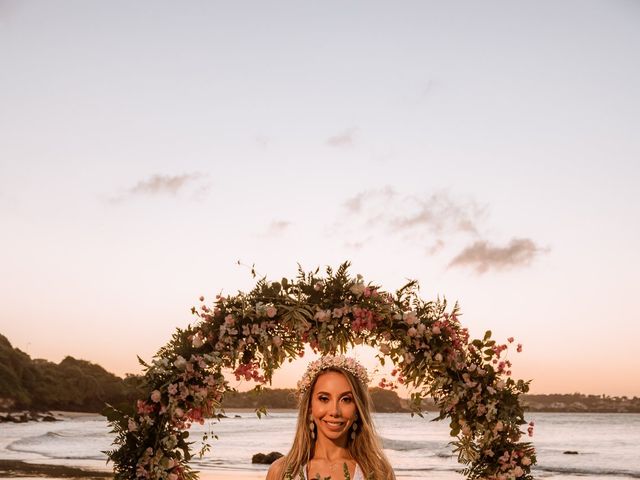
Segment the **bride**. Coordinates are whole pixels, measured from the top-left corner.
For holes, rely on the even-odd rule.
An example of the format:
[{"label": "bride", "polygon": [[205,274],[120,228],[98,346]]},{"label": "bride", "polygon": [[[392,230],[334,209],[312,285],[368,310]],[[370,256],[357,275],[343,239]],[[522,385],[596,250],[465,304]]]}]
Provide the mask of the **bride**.
[{"label": "bride", "polygon": [[269,469],[266,480],[293,480],[308,479],[394,480],[395,476],[389,462],[383,452],[378,440],[371,417],[371,402],[368,392],[368,376],[365,368],[354,359],[342,356],[325,356],[310,364],[298,385],[298,398],[299,406],[297,426],[292,446],[288,454],[275,461]]}]

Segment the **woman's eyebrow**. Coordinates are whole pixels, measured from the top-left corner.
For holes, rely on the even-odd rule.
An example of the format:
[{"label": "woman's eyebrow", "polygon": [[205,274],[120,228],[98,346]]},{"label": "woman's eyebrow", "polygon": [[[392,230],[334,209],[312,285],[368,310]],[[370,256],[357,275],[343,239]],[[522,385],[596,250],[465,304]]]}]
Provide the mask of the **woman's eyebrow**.
[{"label": "woman's eyebrow", "polygon": [[[339,397],[341,397],[345,395],[351,395],[353,394],[351,390],[347,391],[346,391],[337,395]],[[318,395],[327,395],[331,396],[332,395],[328,392],[321,391],[316,394]]]}]

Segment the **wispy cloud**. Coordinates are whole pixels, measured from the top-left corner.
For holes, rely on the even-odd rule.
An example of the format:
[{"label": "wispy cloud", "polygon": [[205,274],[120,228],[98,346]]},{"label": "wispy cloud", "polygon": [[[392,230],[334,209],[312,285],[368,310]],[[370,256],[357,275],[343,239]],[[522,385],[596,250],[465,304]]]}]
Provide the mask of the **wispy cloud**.
[{"label": "wispy cloud", "polygon": [[273,220],[269,226],[269,232],[274,233],[279,233],[283,232],[289,228],[292,224],[291,222],[282,220]]},{"label": "wispy cloud", "polygon": [[455,198],[445,191],[423,196],[409,195],[399,195],[390,185],[380,189],[367,190],[359,193],[345,201],[343,205],[350,217],[359,217],[363,224],[368,226],[381,225],[390,231],[398,233],[423,232],[440,235],[446,232],[463,232],[473,234],[478,232],[477,223],[486,216],[486,207],[482,206],[471,200],[464,201]]},{"label": "wispy cloud", "polygon": [[[486,208],[482,207],[472,200],[462,201],[454,198],[446,192],[439,192],[425,197],[407,196],[406,209],[399,211],[390,219],[390,223],[393,228],[404,230],[418,228],[426,228],[433,233],[441,234],[447,231],[458,232],[465,232],[474,234],[478,232],[477,223],[485,216]],[[407,205],[411,203],[415,205]]]},{"label": "wispy cloud", "polygon": [[332,230],[346,233],[349,240],[344,246],[356,249],[368,244],[361,239],[365,237],[374,238],[382,236],[398,238],[401,242],[423,251],[425,255],[451,255],[453,247],[470,242],[469,246],[456,255],[449,263],[450,267],[470,267],[481,273],[491,270],[514,268],[528,265],[539,255],[549,250],[538,246],[531,238],[514,238],[506,246],[494,245],[484,239],[487,226],[489,208],[471,198],[462,198],[445,191],[422,195],[401,193],[389,186],[361,191],[344,202],[343,217]]},{"label": "wispy cloud", "polygon": [[357,130],[355,127],[346,130],[340,133],[330,137],[326,140],[326,144],[333,147],[348,147],[353,145],[355,140]]},{"label": "wispy cloud", "polygon": [[475,269],[480,274],[487,272],[491,269],[500,270],[529,265],[537,255],[548,252],[548,248],[541,248],[532,240],[528,238],[513,238],[507,245],[503,246],[492,245],[488,242],[483,240],[475,242],[461,251],[458,255],[453,258],[449,264],[450,267],[470,267]]},{"label": "wispy cloud", "polygon": [[276,237],[282,235],[292,227],[293,223],[289,221],[283,220],[273,220],[267,227],[265,231],[257,236],[264,237]]},{"label": "wispy cloud", "polygon": [[201,183],[206,176],[198,173],[191,173],[179,175],[167,175],[155,174],[145,179],[139,181],[131,187],[124,190],[110,198],[111,203],[118,203],[130,198],[144,196],[175,196],[184,191],[191,191],[197,199],[201,199],[208,190],[210,185]]},{"label": "wispy cloud", "polygon": [[133,195],[141,194],[156,195],[168,194],[175,195],[189,183],[195,181],[200,177],[196,174],[184,174],[175,176],[163,175],[154,175],[147,179],[140,181],[133,187],[129,189],[129,193]]},{"label": "wispy cloud", "polygon": [[359,193],[345,201],[343,205],[351,214],[360,214],[363,210],[363,205],[372,201],[377,201],[378,199],[389,200],[393,199],[397,195],[394,189],[389,186],[385,186],[384,188],[378,189],[367,190]]}]

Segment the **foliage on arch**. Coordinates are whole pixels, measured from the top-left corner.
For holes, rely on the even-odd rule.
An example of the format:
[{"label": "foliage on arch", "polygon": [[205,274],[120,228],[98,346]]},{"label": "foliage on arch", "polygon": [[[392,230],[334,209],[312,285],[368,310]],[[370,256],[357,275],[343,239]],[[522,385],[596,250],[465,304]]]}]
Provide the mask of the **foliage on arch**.
[{"label": "foliage on arch", "polygon": [[[532,479],[531,468],[537,460],[532,444],[523,440],[525,420],[519,396],[528,391],[528,382],[510,378],[510,362],[505,357],[506,344],[496,344],[488,331],[482,339],[469,340],[468,330],[459,325],[457,304],[448,311],[446,301],[424,301],[418,295],[417,282],[410,282],[393,294],[348,273],[349,263],[344,263],[335,271],[327,267],[325,276],[300,270],[297,279],[272,282],[262,278],[251,292],[228,297],[218,296],[212,308],[204,304],[191,310],[199,318],[193,326],[176,332],[171,341],[158,352],[151,364],[144,364],[146,392],[130,411],[111,410],[108,416],[115,435],[115,449],[106,453],[113,463],[116,479],[193,480],[198,476],[189,466],[191,455],[187,429],[191,424],[219,414],[224,393],[232,389],[222,374],[230,369],[237,377],[256,381],[259,387],[271,380],[273,374],[283,362],[303,356],[305,344],[321,354],[343,353],[350,345],[367,344],[378,349],[381,362],[392,361],[395,367],[393,381],[382,380],[381,385],[393,389],[401,382],[413,389],[412,406],[418,413],[422,398],[433,397],[440,411],[439,419],[449,419],[453,446],[466,478],[504,480],[513,478]],[[527,433],[531,436],[533,424],[529,424]]]}]

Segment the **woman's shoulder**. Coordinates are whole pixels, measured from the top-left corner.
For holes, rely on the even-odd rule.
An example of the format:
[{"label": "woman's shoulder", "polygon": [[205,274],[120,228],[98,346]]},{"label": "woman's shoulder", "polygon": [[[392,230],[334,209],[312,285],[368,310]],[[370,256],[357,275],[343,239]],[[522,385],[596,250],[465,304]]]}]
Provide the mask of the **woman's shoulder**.
[{"label": "woman's shoulder", "polygon": [[282,478],[285,465],[285,457],[280,457],[271,464],[268,471],[267,475],[266,480],[281,480]]}]

